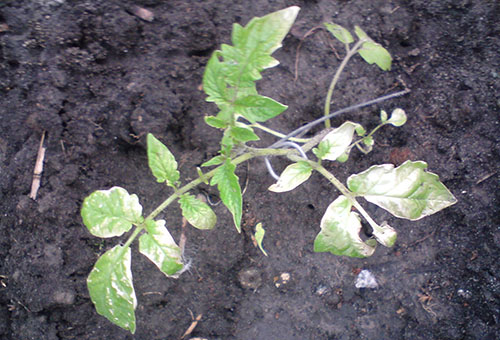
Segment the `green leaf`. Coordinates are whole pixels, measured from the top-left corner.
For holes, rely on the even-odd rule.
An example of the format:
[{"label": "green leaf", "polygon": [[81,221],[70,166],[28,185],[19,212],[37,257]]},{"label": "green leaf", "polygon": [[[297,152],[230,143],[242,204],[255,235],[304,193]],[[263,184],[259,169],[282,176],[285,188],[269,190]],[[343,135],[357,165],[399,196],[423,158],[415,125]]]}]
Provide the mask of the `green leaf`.
[{"label": "green leaf", "polygon": [[352,206],[346,196],[340,196],[329,205],[321,221],[321,230],[314,242],[314,252],[329,252],[336,255],[341,255],[361,258],[371,256],[375,249],[373,243],[369,241],[366,243],[360,238],[359,233],[361,229],[361,225],[359,217],[357,213],[351,211]]},{"label": "green leaf", "polygon": [[201,169],[202,168],[197,167],[196,170],[197,168],[197,173],[199,177],[203,182],[204,183],[208,185],[209,183],[208,179],[205,175]]},{"label": "green leaf", "polygon": [[363,43],[362,48],[358,52],[365,61],[370,64],[374,63],[378,66],[385,71],[390,70],[391,66],[392,60],[390,53],[384,48],[379,44],[372,41],[367,42]]},{"label": "green leaf", "polygon": [[198,199],[194,196],[186,193],[179,198],[179,202],[182,210],[182,214],[191,225],[199,229],[211,229],[215,226],[217,219],[215,214],[211,208],[205,203]]},{"label": "green leaf", "polygon": [[308,180],[312,173],[312,169],[308,162],[301,161],[300,162],[292,164],[286,167],[276,183],[267,188],[271,191],[276,192],[284,192],[291,191],[304,182]]},{"label": "green leaf", "polygon": [[323,142],[325,143],[320,143],[318,144],[318,148],[313,148],[312,151],[316,156],[319,160],[320,160],[324,159],[325,155],[327,155],[330,149],[329,142],[327,141]]},{"label": "green leaf", "polygon": [[207,125],[208,125],[215,128],[223,129],[227,127],[227,123],[223,120],[213,116],[205,116],[204,119]]},{"label": "green leaf", "polygon": [[341,42],[345,44],[349,44],[353,42],[354,40],[352,36],[348,30],[341,26],[337,24],[331,23],[324,23],[325,26],[330,33]]},{"label": "green leaf", "polygon": [[364,144],[369,147],[372,147],[374,144],[374,140],[372,136],[367,136],[362,139],[363,144]]},{"label": "green leaf", "polygon": [[349,177],[347,182],[349,189],[358,195],[362,196],[367,200],[385,209],[395,216],[411,220],[416,220],[435,213],[456,203],[456,199],[440,181],[438,175],[424,171],[427,167],[427,163],[420,161],[407,161],[400,166],[396,168],[391,164],[373,166],[361,173]]},{"label": "green leaf", "polygon": [[226,157],[219,155],[214,157],[208,161],[203,163],[201,166],[204,167],[212,166],[221,164],[225,162]]},{"label": "green leaf", "polygon": [[135,194],[129,195],[127,191],[120,187],[114,187],[108,190],[103,190],[95,191],[84,200],[81,212],[84,223],[90,232],[95,236],[106,238],[117,236],[129,231],[133,224],[139,224],[143,222],[142,211],[142,207],[139,202],[138,198]]},{"label": "green leaf", "polygon": [[99,258],[87,279],[87,284],[91,299],[98,313],[105,317],[113,323],[129,331],[133,334],[136,328],[135,317],[134,311],[136,307],[137,303],[136,297],[132,282],[131,263],[131,251],[129,247],[125,248],[118,245],[108,251]]},{"label": "green leaf", "polygon": [[258,122],[264,122],[278,115],[287,109],[288,107],[268,97],[257,95],[251,95],[241,98],[237,99],[234,103],[234,108],[236,113],[241,115],[249,121],[253,123]]},{"label": "green leaf", "polygon": [[358,136],[362,136],[366,134],[366,131],[364,127],[358,124],[355,128],[355,130]]},{"label": "green leaf", "polygon": [[323,139],[320,143],[320,148],[322,143],[324,146],[322,147],[328,148],[328,152],[324,155],[323,159],[332,160],[332,161],[336,160],[345,153],[348,149],[351,143],[355,129],[361,125],[348,121],[347,121],[339,127],[328,133]]},{"label": "green leaf", "polygon": [[265,256],[268,256],[262,245],[263,239],[265,234],[265,230],[262,226],[262,223],[258,223],[256,226],[255,235],[254,235],[258,246],[262,252]]},{"label": "green leaf", "polygon": [[345,152],[339,156],[336,160],[337,161],[341,163],[345,163],[348,159],[349,155],[347,152]]},{"label": "green leaf", "polygon": [[386,123],[388,118],[387,112],[385,110],[381,110],[380,115],[380,119],[382,124]]},{"label": "green leaf", "polygon": [[146,227],[147,233],[143,234],[139,239],[139,251],[155,264],[167,277],[177,278],[184,269],[184,264],[182,258],[182,253],[180,247],[175,242],[171,235],[165,226],[165,220],[159,220],[155,221],[151,220],[146,220]]},{"label": "green leaf", "polygon": [[159,183],[165,182],[169,185],[174,187],[180,176],[179,172],[177,170],[177,163],[173,155],[164,144],[157,139],[150,133],[147,136],[147,151],[149,167]]},{"label": "green leaf", "polygon": [[223,76],[224,71],[224,67],[222,63],[219,59],[219,50],[213,53],[206,66],[203,78],[203,90],[209,96],[205,100],[209,102],[215,102],[218,106],[227,102],[227,86]]},{"label": "green leaf", "polygon": [[224,58],[224,62],[231,65],[237,65],[238,71],[232,81],[241,84],[247,82],[253,82],[261,78],[260,73],[264,69],[276,66],[279,62],[270,56],[275,50],[281,47],[281,43],[284,38],[290,29],[299,11],[299,7],[293,6],[282,10],[274,12],[259,18],[254,18],[244,27],[237,24],[233,24],[232,42],[234,47],[223,49],[222,54]]},{"label": "green leaf", "polygon": [[359,26],[355,26],[355,33],[360,41],[361,40],[363,39],[366,40],[371,40],[371,39]]},{"label": "green leaf", "polygon": [[392,111],[391,118],[385,122],[391,124],[394,126],[399,127],[405,124],[407,120],[407,118],[404,110],[397,108],[393,112]]},{"label": "green leaf", "polygon": [[242,199],[241,188],[238,181],[238,177],[234,174],[236,167],[233,163],[232,164],[230,159],[226,159],[225,163],[220,167],[217,170],[211,180],[211,185],[217,185],[221,199],[224,204],[232,214],[234,223],[237,230],[241,233],[242,204]]},{"label": "green leaf", "polygon": [[236,140],[243,143],[250,141],[256,141],[261,139],[255,134],[251,128],[247,127],[241,127],[235,126],[230,128],[230,132],[232,137]]}]

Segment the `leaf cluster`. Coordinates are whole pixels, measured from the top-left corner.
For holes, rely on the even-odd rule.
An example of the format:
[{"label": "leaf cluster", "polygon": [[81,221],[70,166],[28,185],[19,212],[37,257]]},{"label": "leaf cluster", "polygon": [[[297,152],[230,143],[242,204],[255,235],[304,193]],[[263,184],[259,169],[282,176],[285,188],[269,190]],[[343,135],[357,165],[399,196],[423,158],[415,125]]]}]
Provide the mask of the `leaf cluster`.
[{"label": "leaf cluster", "polygon": [[[260,140],[253,128],[257,128],[280,137],[286,136],[260,124],[282,113],[286,106],[257,92],[256,81],[260,80],[262,71],[279,63],[270,55],[280,47],[300,8],[294,6],[258,18],[254,18],[245,26],[234,24],[230,45],[223,45],[209,59],[203,79],[203,86],[207,96],[206,100],[217,105],[219,112],[214,116],[205,116],[205,123],[223,131],[220,153],[201,165],[217,167],[205,173],[197,167],[199,178],[183,185],[176,158],[163,143],[151,134],[147,134],[147,154],[149,167],[156,181],[166,185],[174,192],[149,215],[145,216],[138,197],[119,187],[95,191],[84,200],[81,212],[83,222],[92,235],[104,238],[117,237],[131,232],[126,242],[107,251],[98,259],[87,280],[90,296],[99,314],[132,333],[136,330],[135,309],[137,305],[131,270],[131,244],[138,237],[139,252],[153,262],[166,277],[177,278],[188,266],[183,256],[183,241],[178,246],[168,229],[165,220],[155,218],[175,200],[179,205],[183,218],[196,229],[207,230],[214,228],[218,219],[211,207],[204,200],[188,192],[203,182],[217,188],[222,202],[231,213],[236,230],[241,233],[242,207],[242,191],[235,171],[238,164],[257,156],[279,155],[288,157],[293,163],[287,166],[269,190],[278,193],[294,190],[317,172],[331,182],[342,193],[330,203],[321,221],[320,230],[314,242],[314,251],[353,257],[367,257],[373,254],[378,243],[391,248],[397,237],[396,231],[385,222],[377,224],[356,200],[361,197],[400,218],[416,220],[435,213],[455,203],[456,199],[434,173],[426,172],[427,164],[421,161],[408,161],[396,168],[391,164],[376,165],[358,174],[350,175],[345,186],[323,167],[322,161],[346,162],[354,146],[366,154],[375,146],[373,134],[384,125],[403,126],[407,118],[403,109],[395,109],[390,116],[383,109],[380,114],[380,124],[369,133],[360,124],[348,121],[312,139],[294,138],[299,143],[305,143],[302,149],[299,145],[287,142],[301,151],[301,158],[295,150],[274,149],[274,144],[267,149],[249,148],[245,143]],[[327,111],[331,94],[340,73],[350,57],[357,53],[370,64],[374,63],[384,70],[390,69],[392,59],[389,53],[356,25],[355,32],[358,40],[353,47],[354,39],[349,31],[337,24],[325,23],[327,30],[346,46],[347,55],[335,75],[327,95]],[[267,256],[263,247],[264,229],[258,222],[253,239],[256,246]],[[360,236],[362,216],[371,226],[373,237],[365,239]],[[312,149],[317,160],[309,160],[305,154]]]}]

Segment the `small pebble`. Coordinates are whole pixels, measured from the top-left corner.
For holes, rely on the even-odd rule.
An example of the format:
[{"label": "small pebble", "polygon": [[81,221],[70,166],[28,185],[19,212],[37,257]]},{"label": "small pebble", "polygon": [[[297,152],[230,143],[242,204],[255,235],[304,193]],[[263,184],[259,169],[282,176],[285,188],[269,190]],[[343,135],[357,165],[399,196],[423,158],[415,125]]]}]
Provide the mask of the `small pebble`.
[{"label": "small pebble", "polygon": [[457,290],[457,295],[466,299],[470,299],[472,297],[472,293],[468,290],[460,289]]},{"label": "small pebble", "polygon": [[356,280],[355,287],[358,288],[369,288],[373,289],[378,287],[378,284],[374,276],[370,271],[366,270],[362,270],[358,275]]},{"label": "small pebble", "polygon": [[291,278],[291,274],[286,272],[285,272],[281,274],[280,275],[279,277],[275,277],[274,282],[276,287],[279,288],[284,285],[288,284]]}]

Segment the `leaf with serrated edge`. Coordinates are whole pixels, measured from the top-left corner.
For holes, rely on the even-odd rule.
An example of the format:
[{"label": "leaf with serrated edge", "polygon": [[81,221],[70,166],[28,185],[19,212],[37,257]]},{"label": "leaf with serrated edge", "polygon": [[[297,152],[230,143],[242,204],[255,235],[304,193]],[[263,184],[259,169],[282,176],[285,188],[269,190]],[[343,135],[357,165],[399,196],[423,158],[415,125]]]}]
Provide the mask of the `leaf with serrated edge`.
[{"label": "leaf with serrated edge", "polygon": [[240,114],[244,117],[249,121],[253,123],[258,122],[264,122],[280,114],[287,109],[287,106],[280,103],[268,97],[263,96],[259,95],[252,95],[237,99],[234,103],[234,108],[237,114]]},{"label": "leaf with serrated edge", "polygon": [[165,226],[165,220],[159,220],[155,221],[151,220],[146,220],[146,227],[147,233],[143,234],[139,239],[139,251],[155,264],[167,277],[177,278],[183,270],[184,266],[180,247],[176,243]]},{"label": "leaf with serrated edge", "polygon": [[104,238],[119,236],[130,230],[133,224],[139,224],[143,222],[142,211],[142,207],[136,194],[131,195],[124,189],[120,187],[114,187],[108,190],[103,190],[95,191],[85,199],[82,206],[81,215],[84,223],[92,235]]},{"label": "leaf with serrated edge", "polygon": [[105,317],[113,323],[129,331],[133,334],[136,328],[134,311],[136,307],[137,303],[136,297],[132,282],[131,263],[131,251],[129,247],[125,248],[118,245],[108,251],[99,258],[87,279],[87,284],[91,299],[98,313]]},{"label": "leaf with serrated edge", "polygon": [[163,143],[162,143],[151,134],[147,134],[147,151],[149,167],[159,183],[165,182],[169,185],[174,186],[179,179],[180,175],[177,169],[177,163],[173,155]]},{"label": "leaf with serrated edge", "polygon": [[262,17],[253,18],[245,27],[237,24],[233,24],[232,41],[234,47],[222,50],[222,54],[224,58],[224,62],[230,65],[237,65],[237,72],[233,72],[235,78],[230,81],[240,84],[247,82],[253,82],[261,78],[260,73],[264,69],[276,66],[279,62],[270,56],[275,50],[281,47],[282,41],[290,29],[300,9],[296,5],[282,10],[274,12]]},{"label": "leaf with serrated edge", "polygon": [[224,163],[225,159],[225,157],[220,155],[214,157],[208,161],[203,163],[201,166],[204,167],[212,166],[217,165]]},{"label": "leaf with serrated edge", "polygon": [[348,121],[346,121],[339,127],[328,133],[319,144],[326,144],[329,150],[323,157],[323,159],[334,161],[335,160],[345,153],[345,152],[349,147],[351,143],[355,129],[359,124]]},{"label": "leaf with serrated edge", "polygon": [[236,140],[243,143],[251,141],[256,141],[260,139],[253,131],[252,128],[246,126],[244,127],[235,126],[230,128],[231,134],[232,137]]},{"label": "leaf with serrated edge", "polygon": [[346,196],[340,196],[329,205],[321,221],[321,230],[314,242],[314,252],[329,252],[335,255],[342,255],[352,257],[357,257],[361,258],[371,256],[376,249],[366,243],[360,238],[359,233],[361,229],[361,225],[359,217],[357,213],[351,211],[352,206]]},{"label": "leaf with serrated edge", "polygon": [[211,180],[211,185],[217,185],[221,199],[224,204],[232,214],[234,223],[237,230],[241,233],[242,204],[242,199],[241,188],[238,179],[234,172],[237,167],[232,163],[230,159],[226,159],[225,163],[220,167],[217,170]]},{"label": "leaf with serrated edge", "polygon": [[358,195],[390,212],[394,216],[411,220],[416,220],[435,213],[456,203],[456,199],[444,185],[439,181],[439,177],[435,174],[424,171],[427,167],[426,163],[422,161],[407,161],[395,169],[392,164],[376,165],[358,174],[350,176],[347,182],[349,189]]},{"label": "leaf with serrated edge", "polygon": [[330,33],[341,42],[345,44],[349,44],[353,42],[354,40],[352,36],[348,30],[341,26],[337,24],[331,23],[324,23],[325,26]]},{"label": "leaf with serrated edge", "polygon": [[265,229],[262,227],[262,223],[258,223],[255,228],[256,228],[255,233],[255,239],[259,248],[265,256],[268,256],[266,251],[264,249],[262,244],[265,233]]},{"label": "leaf with serrated edge", "polygon": [[217,51],[213,53],[206,66],[203,78],[203,90],[209,96],[205,100],[209,102],[214,102],[220,105],[227,102],[227,87],[223,77],[221,75],[223,71],[223,65],[219,58],[219,52]]},{"label": "leaf with serrated edge", "polygon": [[268,190],[275,192],[285,192],[290,191],[294,189],[304,182],[308,180],[312,173],[312,169],[310,165],[306,162],[300,161],[300,162],[292,164],[286,167],[280,176],[277,182],[269,187]]},{"label": "leaf with serrated edge", "polygon": [[211,208],[205,203],[198,199],[194,196],[189,194],[183,194],[179,199],[179,203],[182,210],[182,214],[191,225],[199,229],[211,229],[215,226],[217,219],[215,214]]}]

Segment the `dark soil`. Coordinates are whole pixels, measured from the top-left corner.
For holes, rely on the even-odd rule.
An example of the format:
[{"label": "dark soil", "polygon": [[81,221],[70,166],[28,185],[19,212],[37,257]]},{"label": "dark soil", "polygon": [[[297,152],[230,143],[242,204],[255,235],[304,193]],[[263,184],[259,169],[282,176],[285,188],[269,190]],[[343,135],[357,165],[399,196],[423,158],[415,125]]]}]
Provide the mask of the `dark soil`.
[{"label": "dark soil", "polygon": [[[138,0],[134,1],[0,0],[0,210],[0,338],[8,340],[105,339],[179,339],[197,315],[203,316],[190,336],[211,339],[385,339],[500,339],[500,229],[499,212],[500,4],[493,0],[288,1],[174,1]],[[200,86],[206,60],[221,43],[229,43],[232,22],[245,24],[252,18],[292,5],[302,7],[293,30],[275,56],[282,64],[266,72],[259,86],[262,93],[290,106],[287,111],[268,125],[286,132],[320,116],[327,87],[339,62],[331,46],[343,50],[322,30],[306,38],[300,51],[299,78],[294,83],[294,66],[297,48],[305,32],[327,20],[351,27],[358,24],[392,53],[394,60],[392,71],[384,73],[357,57],[351,62],[334,95],[336,109],[401,89],[405,83],[412,91],[409,95],[339,118],[336,125],[349,118],[374,127],[380,109],[405,108],[410,120],[401,129],[387,127],[377,135],[375,151],[365,156],[355,152],[347,164],[329,166],[342,180],[373,165],[392,162],[397,165],[408,159],[425,160],[457,198],[459,203],[435,215],[416,222],[395,219],[378,209],[368,207],[378,221],[386,219],[399,231],[399,239],[392,249],[379,247],[373,257],[361,260],[314,253],[311,248],[324,210],[339,193],[318,175],[291,193],[275,194],[266,190],[274,182],[259,159],[238,170],[243,184],[249,179],[244,201],[244,232],[238,235],[224,206],[215,207],[220,222],[212,232],[188,228],[186,255],[192,262],[191,270],[177,279],[167,279],[133,247],[133,276],[138,299],[136,335],[129,334],[95,313],[86,286],[86,278],[99,255],[125,238],[104,240],[91,236],[83,225],[78,211],[84,198],[93,191],[118,185],[139,196],[147,213],[168,196],[170,190],[157,184],[147,168],[145,134],[152,131],[177,156],[184,182],[196,177],[196,167],[216,154],[221,134],[204,124],[203,116],[216,113],[216,106],[205,102]],[[36,201],[28,198],[38,146],[43,130],[47,149],[41,186]],[[356,289],[353,283],[360,269],[369,269],[381,284],[378,289]],[[270,257],[264,257],[251,240],[252,227],[260,220],[268,232],[263,243]],[[163,214],[174,237],[180,239],[180,212],[174,207]],[[150,23],[132,14],[134,5],[151,10],[156,18]],[[274,281],[283,273],[291,274],[289,282],[277,288]],[[286,160],[273,160],[278,171],[286,165]],[[266,136],[259,145],[269,145],[274,139]]]}]

